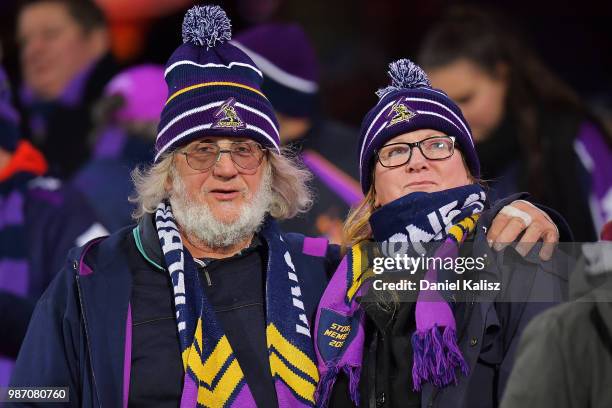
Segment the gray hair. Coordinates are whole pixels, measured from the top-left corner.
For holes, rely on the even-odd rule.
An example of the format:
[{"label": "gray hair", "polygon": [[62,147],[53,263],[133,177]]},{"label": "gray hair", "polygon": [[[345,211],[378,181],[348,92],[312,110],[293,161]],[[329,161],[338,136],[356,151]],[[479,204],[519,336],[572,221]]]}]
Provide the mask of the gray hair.
[{"label": "gray hair", "polygon": [[[312,194],[308,186],[312,176],[310,172],[302,166],[288,150],[282,149],[281,154],[272,151],[268,152],[266,165],[270,166],[272,173],[272,190],[273,198],[270,205],[269,212],[272,217],[282,220],[292,218],[298,214],[307,212],[312,205]],[[171,180],[171,170],[174,165],[174,152],[162,156],[160,161],[148,167],[136,167],[131,173],[136,193],[128,199],[137,206],[133,214],[133,218],[138,220],[148,213],[154,213],[159,203],[169,198],[168,184]]]}]

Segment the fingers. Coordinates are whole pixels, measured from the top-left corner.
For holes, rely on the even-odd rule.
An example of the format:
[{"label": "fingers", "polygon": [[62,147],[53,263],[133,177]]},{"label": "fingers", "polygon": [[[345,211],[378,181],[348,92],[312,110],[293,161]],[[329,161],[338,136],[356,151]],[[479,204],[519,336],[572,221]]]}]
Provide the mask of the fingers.
[{"label": "fingers", "polygon": [[544,235],[544,243],[540,251],[539,255],[542,260],[551,260],[553,252],[557,243],[559,239],[559,234],[556,228],[553,230],[548,230]]},{"label": "fingers", "polygon": [[497,238],[500,234],[509,221],[512,218],[503,214],[497,214],[494,219],[488,231],[487,236],[487,240],[490,246],[497,242]]},{"label": "fingers", "polygon": [[526,230],[523,236],[516,246],[516,250],[521,256],[525,257],[533,247],[540,239],[542,235],[542,229],[538,223],[532,223]]},{"label": "fingers", "polygon": [[510,205],[519,209],[527,213],[532,219],[534,223],[540,223],[542,227],[542,234],[541,238],[543,239],[545,234],[550,230],[554,230],[555,234],[551,235],[550,237],[556,237],[556,241],[558,241],[559,237],[558,229],[556,225],[547,213],[533,204],[527,201],[523,200],[515,200]]},{"label": "fingers", "polygon": [[526,227],[522,219],[514,217],[512,217],[506,224],[495,240],[493,246],[495,250],[499,251],[504,248],[509,244],[515,242],[518,237]]}]

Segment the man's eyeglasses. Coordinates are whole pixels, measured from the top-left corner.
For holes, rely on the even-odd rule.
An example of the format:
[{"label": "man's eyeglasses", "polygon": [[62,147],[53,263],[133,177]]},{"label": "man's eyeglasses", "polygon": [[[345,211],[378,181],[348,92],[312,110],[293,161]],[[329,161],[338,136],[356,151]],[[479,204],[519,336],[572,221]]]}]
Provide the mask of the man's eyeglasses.
[{"label": "man's eyeglasses", "polygon": [[429,160],[441,160],[446,159],[452,156],[454,152],[454,146],[455,136],[436,136],[412,143],[392,143],[384,146],[375,152],[381,165],[388,168],[398,167],[404,165],[410,161],[412,154],[412,148],[418,147],[422,155]]},{"label": "man's eyeglasses", "polygon": [[239,168],[246,170],[255,170],[261,163],[266,151],[262,146],[255,142],[231,142],[229,148],[223,149],[215,143],[203,142],[198,144],[188,152],[180,152],[185,155],[187,163],[192,169],[200,171],[205,171],[213,167],[220,159],[222,153],[229,153],[232,160]]}]

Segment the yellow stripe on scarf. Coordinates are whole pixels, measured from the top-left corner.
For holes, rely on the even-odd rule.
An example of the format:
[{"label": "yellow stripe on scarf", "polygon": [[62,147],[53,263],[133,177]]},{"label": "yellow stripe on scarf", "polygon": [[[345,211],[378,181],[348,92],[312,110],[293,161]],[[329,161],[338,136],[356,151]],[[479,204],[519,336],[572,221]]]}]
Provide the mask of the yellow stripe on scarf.
[{"label": "yellow stripe on scarf", "polygon": [[198,391],[198,403],[204,406],[214,408],[220,408],[224,407],[243,377],[242,372],[237,360],[235,358],[229,366],[217,384],[215,388],[211,391],[207,389],[203,386],[199,384]]},{"label": "yellow stripe on scarf", "polygon": [[182,353],[183,366],[185,371],[186,371],[189,362],[195,359],[196,356],[199,360],[200,358],[195,346],[196,343],[201,351],[202,339],[202,325],[201,318],[198,318],[194,335],[194,339],[192,344],[189,348],[185,349]]},{"label": "yellow stripe on scarf", "polygon": [[[347,301],[351,302],[353,297],[360,287],[364,279],[370,276],[362,269],[362,265],[368,265],[367,253],[361,249],[361,243],[360,243],[353,246],[350,251],[350,258],[351,262],[348,266],[351,270],[352,281],[349,289],[347,292]],[[369,271],[372,268],[368,268]]]},{"label": "yellow stripe on scarf", "polygon": [[270,356],[270,366],[273,377],[278,374],[281,379],[294,391],[302,398],[309,401],[314,404],[314,394],[316,385],[306,380],[299,376],[291,369],[273,352]]},{"label": "yellow stripe on scarf", "polygon": [[202,383],[211,386],[213,381],[220,372],[228,360],[232,355],[232,349],[226,336],[221,337],[207,360],[203,363],[197,349],[202,350],[202,323],[200,318],[198,318],[193,344],[187,349],[182,354],[185,371],[189,370],[195,375],[198,388],[198,402],[208,407],[223,407],[234,391],[237,385],[243,380],[244,376],[237,360],[235,358],[223,373],[220,380],[212,391],[203,386]]},{"label": "yellow stripe on scarf", "polygon": [[203,381],[207,384],[211,384],[219,372],[226,363],[228,359],[232,354],[232,350],[225,334],[219,341],[217,345],[207,360],[202,364],[200,357],[196,352],[193,361],[190,357],[189,366],[199,379]]},{"label": "yellow stripe on scarf", "polygon": [[474,229],[477,221],[480,215],[479,214],[475,214],[467,217],[458,223],[452,226],[449,230],[449,235],[452,235],[458,243],[462,242],[464,238],[464,235],[471,233]]},{"label": "yellow stripe on scarf", "polygon": [[274,347],[282,357],[291,363],[296,368],[303,372],[310,377],[315,384],[318,382],[319,378],[318,370],[315,363],[303,352],[285,339],[274,324],[270,323],[267,328],[267,333],[268,347]]}]

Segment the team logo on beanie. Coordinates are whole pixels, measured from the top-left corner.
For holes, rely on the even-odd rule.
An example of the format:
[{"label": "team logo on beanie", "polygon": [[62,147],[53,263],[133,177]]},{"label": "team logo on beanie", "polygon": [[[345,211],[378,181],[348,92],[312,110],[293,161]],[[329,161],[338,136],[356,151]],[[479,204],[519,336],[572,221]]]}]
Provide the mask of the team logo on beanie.
[{"label": "team logo on beanie", "polygon": [[236,100],[232,97],[225,101],[213,116],[218,119],[212,127],[212,128],[217,129],[232,129],[235,133],[235,131],[245,129],[246,125],[242,119],[239,116],[235,108]]},{"label": "team logo on beanie", "polygon": [[390,127],[399,123],[406,122],[412,119],[417,113],[409,108],[403,103],[399,100],[394,103],[389,112],[387,116],[392,118],[389,122],[386,127]]}]

